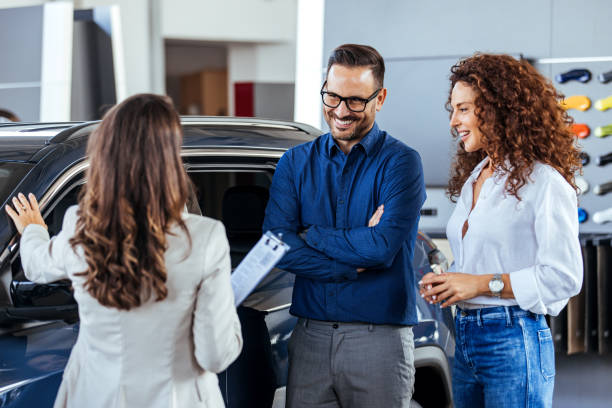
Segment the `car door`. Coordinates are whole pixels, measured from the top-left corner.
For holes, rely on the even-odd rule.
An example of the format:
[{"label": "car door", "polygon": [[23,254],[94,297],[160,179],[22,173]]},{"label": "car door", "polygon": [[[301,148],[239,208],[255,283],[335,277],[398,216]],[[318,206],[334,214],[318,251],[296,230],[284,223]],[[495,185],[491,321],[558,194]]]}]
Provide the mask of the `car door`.
[{"label": "car door", "polygon": [[[294,276],[275,267],[238,309],[243,331],[244,344],[243,351],[236,362],[220,375],[220,383],[227,407],[271,407],[277,389],[285,386],[288,366],[287,343],[296,319],[289,314]],[[264,214],[278,153],[265,157],[260,154],[249,158],[248,153],[219,157],[212,151],[205,157],[185,155],[186,167],[193,185],[197,207],[192,205],[192,211],[222,221],[225,227],[230,249],[232,268],[236,267],[261,237]]]},{"label": "car door", "polygon": [[[16,240],[9,250],[0,270],[0,277],[9,295],[4,301],[0,331],[0,401],[12,407],[52,407],[62,377],[63,371],[78,334],[78,309],[72,294],[71,284],[68,280],[42,285],[28,281],[23,272]],[[79,191],[84,181],[82,170],[59,179],[45,196],[43,209],[43,215],[52,236],[61,230],[65,210],[76,203]]]}]

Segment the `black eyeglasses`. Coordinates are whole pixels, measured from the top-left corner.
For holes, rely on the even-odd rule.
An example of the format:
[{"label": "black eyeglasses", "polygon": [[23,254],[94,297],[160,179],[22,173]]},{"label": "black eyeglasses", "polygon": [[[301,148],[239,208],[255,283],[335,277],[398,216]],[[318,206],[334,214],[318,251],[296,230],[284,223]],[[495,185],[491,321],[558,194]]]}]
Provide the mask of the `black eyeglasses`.
[{"label": "black eyeglasses", "polygon": [[354,97],[355,96],[347,97],[343,97],[336,94],[325,91],[322,89],[326,87],[326,82],[325,82],[320,92],[322,99],[323,104],[328,107],[333,108],[337,108],[344,101],[346,106],[350,111],[358,113],[364,111],[367,104],[377,96],[382,89],[383,88],[378,88],[370,97],[366,98]]}]

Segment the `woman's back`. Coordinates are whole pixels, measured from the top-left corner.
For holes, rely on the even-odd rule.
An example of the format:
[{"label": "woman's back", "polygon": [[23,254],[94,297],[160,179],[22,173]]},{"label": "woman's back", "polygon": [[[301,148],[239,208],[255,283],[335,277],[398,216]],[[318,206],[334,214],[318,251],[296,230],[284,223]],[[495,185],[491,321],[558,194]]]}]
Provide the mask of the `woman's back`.
[{"label": "woman's back", "polygon": [[209,218],[186,214],[183,218],[191,238],[191,247],[187,233],[177,226],[172,227],[167,237],[167,250],[165,254],[167,298],[157,302],[154,295],[140,306],[125,310],[104,306],[83,286],[87,277],[79,274],[88,268],[81,248],[72,249],[68,240],[74,235],[77,219],[77,206],[67,210],[62,231],[50,244],[50,251],[39,243],[46,233],[41,227],[27,228],[21,242],[24,269],[29,279],[41,282],[66,277],[72,280],[81,320],[79,336],[65,371],[56,406],[83,407],[166,407],[223,406],[215,373],[224,370],[239,354],[242,343],[230,282],[230,265],[227,242],[222,224]]}]

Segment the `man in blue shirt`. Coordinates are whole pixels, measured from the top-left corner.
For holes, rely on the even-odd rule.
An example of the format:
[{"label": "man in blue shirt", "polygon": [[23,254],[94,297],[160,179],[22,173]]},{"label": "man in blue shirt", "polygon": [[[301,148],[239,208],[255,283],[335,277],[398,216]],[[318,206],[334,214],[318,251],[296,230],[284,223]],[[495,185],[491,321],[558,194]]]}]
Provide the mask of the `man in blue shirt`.
[{"label": "man in blue shirt", "polygon": [[271,188],[263,229],[283,234],[283,239],[292,247],[278,265],[296,275],[291,313],[300,317],[289,342],[289,374],[287,392],[287,407],[409,407],[414,381],[412,325],[417,324],[415,296],[416,290],[412,261],[420,211],[425,198],[422,165],[418,153],[380,129],[375,122],[376,112],[382,108],[388,91],[384,86],[384,61],[378,52],[370,46],[347,44],[334,49],[328,63],[326,80],[321,90],[325,118],[331,130],[314,141],[289,149],[279,161]]}]

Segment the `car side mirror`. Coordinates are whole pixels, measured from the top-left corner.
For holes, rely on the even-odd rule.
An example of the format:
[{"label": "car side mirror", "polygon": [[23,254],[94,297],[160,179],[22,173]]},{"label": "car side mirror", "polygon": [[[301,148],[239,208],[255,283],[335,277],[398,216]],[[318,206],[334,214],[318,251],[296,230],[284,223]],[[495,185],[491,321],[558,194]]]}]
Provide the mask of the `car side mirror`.
[{"label": "car side mirror", "polygon": [[17,321],[32,320],[61,320],[72,322],[78,320],[78,307],[74,298],[71,283],[67,280],[62,280],[57,282],[46,284],[40,284],[28,281],[12,281],[10,287],[10,294],[12,302],[12,306],[0,308],[0,322],[4,323]]}]

